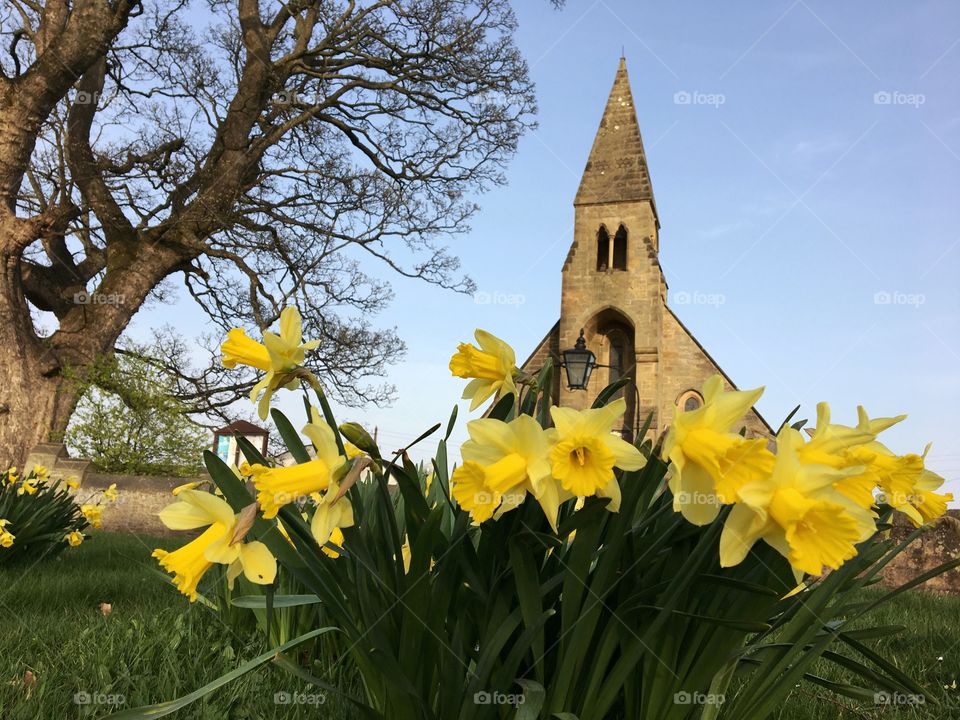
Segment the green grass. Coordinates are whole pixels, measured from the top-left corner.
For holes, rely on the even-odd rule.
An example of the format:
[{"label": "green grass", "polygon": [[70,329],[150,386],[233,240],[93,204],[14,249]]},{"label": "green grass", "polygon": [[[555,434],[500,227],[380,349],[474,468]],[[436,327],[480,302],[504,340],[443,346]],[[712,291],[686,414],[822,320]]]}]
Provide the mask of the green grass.
[{"label": "green grass", "polygon": [[[191,605],[161,578],[149,553],[155,547],[169,547],[171,541],[98,533],[79,548],[34,565],[0,568],[0,720],[22,720],[105,717],[111,710],[106,705],[77,705],[75,693],[123,696],[126,708],[176,698],[214,679],[265,650],[263,637],[254,632],[235,633],[215,613],[199,604]],[[908,632],[872,645],[909,675],[920,680],[940,706],[928,704],[918,708],[862,705],[833,696],[811,684],[802,684],[774,718],[778,720],[944,720],[960,717],[960,689],[943,688],[960,681],[960,598],[944,598],[913,591],[869,616],[868,625],[908,625]],[[209,720],[279,718],[286,720],[339,720],[347,715],[335,696],[327,696],[324,705],[278,705],[273,698],[279,692],[317,694],[317,690],[269,664],[171,717]],[[845,675],[826,662],[813,669],[819,676],[842,681]],[[27,669],[37,680],[29,689],[20,682]],[[99,611],[100,602],[112,603],[112,613],[106,618]]]},{"label": "green grass", "polygon": [[[919,591],[911,591],[903,594],[872,612],[866,619],[864,626],[898,625],[908,628],[896,636],[866,643],[926,689],[923,705],[866,705],[831,694],[815,685],[806,683],[795,691],[780,713],[773,716],[775,720],[933,720],[960,719],[960,598],[939,596]],[[813,674],[834,681],[851,681],[851,676],[839,670],[831,663],[820,661],[813,669]],[[881,591],[872,589],[867,595],[874,598]]]},{"label": "green grass", "polygon": [[[193,606],[159,575],[149,553],[156,547],[170,547],[172,542],[99,532],[78,548],[39,563],[0,568],[0,720],[37,720],[105,717],[113,710],[104,704],[76,704],[75,694],[123,697],[127,708],[176,698],[201,686],[266,650],[264,638],[252,631],[238,636],[212,611],[197,603]],[[171,717],[209,720],[274,718],[322,720],[345,717],[334,696],[321,705],[276,704],[274,697],[279,692],[313,694],[316,701],[319,690],[268,664]],[[19,681],[29,669],[37,680],[28,690]],[[112,613],[105,618],[99,610],[100,602],[112,603]]]}]

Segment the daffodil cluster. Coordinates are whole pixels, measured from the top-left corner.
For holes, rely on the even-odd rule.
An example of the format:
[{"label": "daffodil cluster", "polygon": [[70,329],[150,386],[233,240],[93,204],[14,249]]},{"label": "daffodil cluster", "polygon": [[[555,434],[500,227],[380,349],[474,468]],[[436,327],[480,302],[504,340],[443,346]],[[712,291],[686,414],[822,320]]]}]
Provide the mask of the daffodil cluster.
[{"label": "daffodil cluster", "polygon": [[[602,408],[583,410],[559,407],[549,408],[554,427],[545,430],[532,416],[522,414],[509,421],[487,418],[470,421],[467,426],[470,439],[461,446],[463,464],[456,468],[451,478],[451,495],[476,523],[498,518],[522,504],[528,493],[538,502],[555,533],[560,504],[570,499],[596,496],[608,499],[607,509],[616,512],[620,503],[620,490],[614,468],[631,471],[644,467],[645,459],[638,449],[614,433],[626,411],[626,402],[621,398]],[[479,328],[474,335],[481,348],[462,343],[448,364],[453,375],[470,380],[463,394],[474,409],[491,397],[518,393],[513,379],[521,373],[515,366],[515,352],[506,343]]]},{"label": "daffodil cluster", "polygon": [[943,514],[953,495],[936,493],[944,479],[924,467],[925,453],[898,456],[877,440],[878,434],[906,417],[870,419],[861,407],[856,427],[831,424],[828,404],[820,403],[816,427],[806,439],[797,428],[784,427],[775,438],[775,452],[770,450],[768,438],[746,438],[734,430],[762,393],[762,388],[749,391],[726,391],[721,376],[713,376],[703,386],[704,405],[693,411],[676,410],[661,453],[670,466],[669,484],[675,509],[697,526],[711,523],[724,505],[733,505],[723,527],[720,545],[721,566],[737,566],[761,539],[788,559],[797,574],[819,575],[827,568],[836,569],[856,554],[856,545],[875,533],[876,507],[884,503],[904,513],[918,526]]},{"label": "daffodil cluster", "polygon": [[85,500],[77,499],[76,494],[80,487],[80,480],[74,476],[62,477],[51,475],[50,468],[36,463],[22,473],[14,466],[0,472],[0,545],[0,549],[14,551],[5,554],[8,558],[19,551],[35,552],[46,547],[53,549],[59,546],[77,547],[86,539],[84,531],[89,525],[96,529],[101,526],[103,501],[114,502],[118,496],[116,483],[102,491],[101,497],[93,502],[94,492]]}]

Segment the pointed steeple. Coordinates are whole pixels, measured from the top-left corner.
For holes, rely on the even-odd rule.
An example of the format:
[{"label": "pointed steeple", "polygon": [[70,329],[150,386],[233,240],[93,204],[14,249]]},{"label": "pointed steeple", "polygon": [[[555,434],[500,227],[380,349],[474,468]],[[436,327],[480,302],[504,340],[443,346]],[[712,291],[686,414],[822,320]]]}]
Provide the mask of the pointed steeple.
[{"label": "pointed steeple", "polygon": [[600,204],[649,200],[656,213],[651,182],[629,82],[625,59],[621,57],[615,79],[581,181],[575,200],[574,205]]}]

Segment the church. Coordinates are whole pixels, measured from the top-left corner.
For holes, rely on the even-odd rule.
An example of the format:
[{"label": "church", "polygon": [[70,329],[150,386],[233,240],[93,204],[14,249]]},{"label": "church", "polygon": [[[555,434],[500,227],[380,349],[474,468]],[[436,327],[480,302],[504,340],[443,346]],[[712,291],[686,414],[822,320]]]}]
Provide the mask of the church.
[{"label": "church", "polygon": [[[559,320],[546,334],[521,369],[536,373],[548,358],[561,359],[565,350],[584,345],[596,355],[596,366],[584,389],[570,389],[562,371],[555,373],[554,396],[563,405],[580,409],[590,407],[599,392],[610,383],[627,376],[632,380],[621,392],[628,406],[621,434],[631,441],[652,413],[649,437],[656,438],[669,424],[675,405],[691,411],[703,404],[699,389],[707,378],[720,372],[731,390],[736,386],[668,305],[668,288],[658,259],[660,222],[624,58],[620,63],[574,202],[574,237],[562,268],[562,285]],[[742,420],[749,436],[770,436],[774,432],[754,409]]]}]

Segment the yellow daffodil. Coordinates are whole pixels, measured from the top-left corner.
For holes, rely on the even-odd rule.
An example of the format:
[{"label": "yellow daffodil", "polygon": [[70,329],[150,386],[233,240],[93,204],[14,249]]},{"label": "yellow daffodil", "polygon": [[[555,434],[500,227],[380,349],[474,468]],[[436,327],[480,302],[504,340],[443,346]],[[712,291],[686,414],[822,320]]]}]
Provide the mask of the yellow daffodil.
[{"label": "yellow daffodil", "polygon": [[450,358],[449,369],[454,376],[471,379],[464,391],[462,397],[471,400],[470,410],[475,409],[492,396],[507,394],[518,394],[514,381],[515,363],[515,353],[508,344],[484,330],[476,329],[475,338],[480,347],[465,343],[459,344],[458,351]]},{"label": "yellow daffodil", "polygon": [[947,503],[953,500],[953,495],[949,493],[940,494],[935,492],[945,482],[944,478],[925,468],[925,460],[929,444],[922,455],[910,454],[899,457],[878,441],[865,446],[865,452],[870,453],[869,469],[875,473],[881,489],[878,501],[888,505],[905,514],[916,527],[944,515],[947,509]]},{"label": "yellow daffodil", "polygon": [[469,422],[467,427],[470,439],[461,446],[461,454],[465,462],[455,470],[451,480],[451,493],[460,506],[469,513],[474,522],[478,524],[516,508],[523,502],[528,492],[536,499],[555,532],[560,502],[572,496],[564,493],[552,476],[549,461],[549,442],[547,434],[531,416],[521,415],[509,423],[490,418],[479,419]]},{"label": "yellow daffodil", "polygon": [[[869,425],[860,425],[852,427],[830,423],[830,409],[828,403],[822,402],[817,405],[817,423],[808,441],[797,450],[801,463],[824,465],[836,469],[861,468],[861,472],[846,475],[839,479],[835,486],[836,490],[863,508],[871,508],[874,503],[874,491],[877,485],[877,479],[874,473],[866,472],[862,456],[857,449],[874,440],[876,436]],[[882,428],[879,422],[872,426],[878,433]],[[888,420],[899,421],[902,417]]]},{"label": "yellow daffodil", "polygon": [[37,479],[44,480],[49,477],[49,469],[42,465],[35,465],[31,471]]},{"label": "yellow daffodil", "polygon": [[25,478],[20,485],[17,490],[17,495],[21,496],[24,494],[33,495],[37,493],[39,488],[33,483],[35,482]]},{"label": "yellow daffodil", "polygon": [[105,499],[109,502],[115,502],[118,497],[118,493],[116,483],[112,483],[107,489],[103,491],[103,495]]},{"label": "yellow daffodil", "polygon": [[579,411],[570,408],[552,407],[551,414],[555,427],[548,432],[553,445],[550,454],[552,473],[566,491],[575,496],[598,496],[612,499],[607,508],[614,511],[619,509],[620,489],[614,473],[614,467],[629,471],[638,470],[647,462],[637,448],[623,440],[613,429],[621,423],[626,409],[625,399],[620,398],[604,407]]},{"label": "yellow daffodil", "polygon": [[176,487],[171,491],[174,496],[178,495],[182,492],[186,490],[192,490],[197,488],[201,483],[197,481],[182,484]]},{"label": "yellow daffodil", "polygon": [[[342,531],[338,526],[332,530],[327,542],[342,548],[344,543],[344,536]],[[324,544],[321,548],[323,553],[334,559],[340,556],[339,552],[328,544]]]},{"label": "yellow daffodil", "polygon": [[762,539],[788,559],[797,574],[820,575],[825,567],[836,569],[856,554],[855,544],[866,538],[873,516],[834,489],[834,485],[843,474],[855,473],[856,469],[839,470],[823,465],[801,463],[798,452],[804,441],[797,430],[785,427],[778,436],[776,461],[770,476],[749,481],[739,487],[735,504],[724,526],[720,543],[721,566],[728,567],[739,564],[757,541]]},{"label": "yellow daffodil", "polygon": [[352,443],[347,440],[343,441],[344,446],[344,450],[346,454],[347,459],[351,460],[365,453]]},{"label": "yellow daffodil", "polygon": [[5,480],[8,485],[13,485],[17,483],[18,479],[18,471],[16,467],[9,467],[5,474]]},{"label": "yellow daffodil", "polygon": [[302,430],[310,438],[316,452],[316,458],[307,462],[287,467],[271,468],[258,464],[251,466],[254,485],[258,492],[257,498],[266,519],[274,518],[282,506],[327,489],[344,466],[346,458],[340,455],[333,430],[324,422],[315,408],[311,408],[312,420]]},{"label": "yellow daffodil", "polygon": [[0,547],[7,548],[11,547],[14,543],[15,537],[7,528],[9,524],[9,520],[5,519],[0,519]]},{"label": "yellow daffodil", "polygon": [[238,516],[224,500],[210,493],[187,489],[178,493],[178,500],[160,512],[159,517],[168,528],[175,530],[190,530],[207,527],[198,537],[175,551],[154,550],[153,555],[164,569],[174,574],[174,582],[178,589],[193,602],[197,596],[197,586],[204,573],[215,563],[228,565],[227,577],[231,587],[236,577],[242,572],[247,579],[256,584],[271,585],[276,575],[276,561],[265,545],[259,541],[243,542],[241,538],[236,538]]},{"label": "yellow daffodil", "polygon": [[80,545],[84,540],[84,535],[77,531],[73,531],[68,534],[64,538],[71,547],[76,547]]},{"label": "yellow daffodil", "polygon": [[325,546],[328,541],[342,547],[343,539],[341,528],[354,526],[354,519],[352,505],[346,495],[338,499],[339,489],[337,483],[331,482],[330,486],[322,496],[316,494],[315,499],[317,503],[311,523],[311,533],[319,545],[333,557],[340,555],[335,551]]},{"label": "yellow daffodil", "polygon": [[663,459],[671,463],[670,487],[674,500],[674,509],[681,512],[687,520],[697,525],[709,524],[717,516],[720,506],[734,502],[738,488],[748,482],[767,476],[773,470],[774,458],[764,438],[746,439],[732,431],[736,424],[750,409],[763,393],[763,387],[748,391],[725,391],[722,377],[714,374],[703,386],[704,405],[687,413],[677,407],[661,452]]},{"label": "yellow daffodil", "polygon": [[263,343],[258,342],[248,337],[242,327],[229,330],[227,339],[221,346],[223,366],[234,369],[239,363],[265,372],[264,376],[253,388],[250,395],[251,401],[256,402],[259,396],[258,411],[262,420],[266,418],[272,393],[281,387],[296,387],[296,378],[290,378],[289,373],[304,364],[305,352],[319,346],[319,341],[302,342],[302,318],[296,307],[288,306],[280,313],[280,335],[267,331],[263,332]]},{"label": "yellow daffodil", "polygon": [[84,504],[80,506],[81,513],[93,528],[97,529],[101,527],[102,521],[102,509],[100,505],[90,504]]},{"label": "yellow daffodil", "polygon": [[69,476],[64,481],[66,486],[70,489],[74,491],[80,489],[80,480],[75,476]]}]

